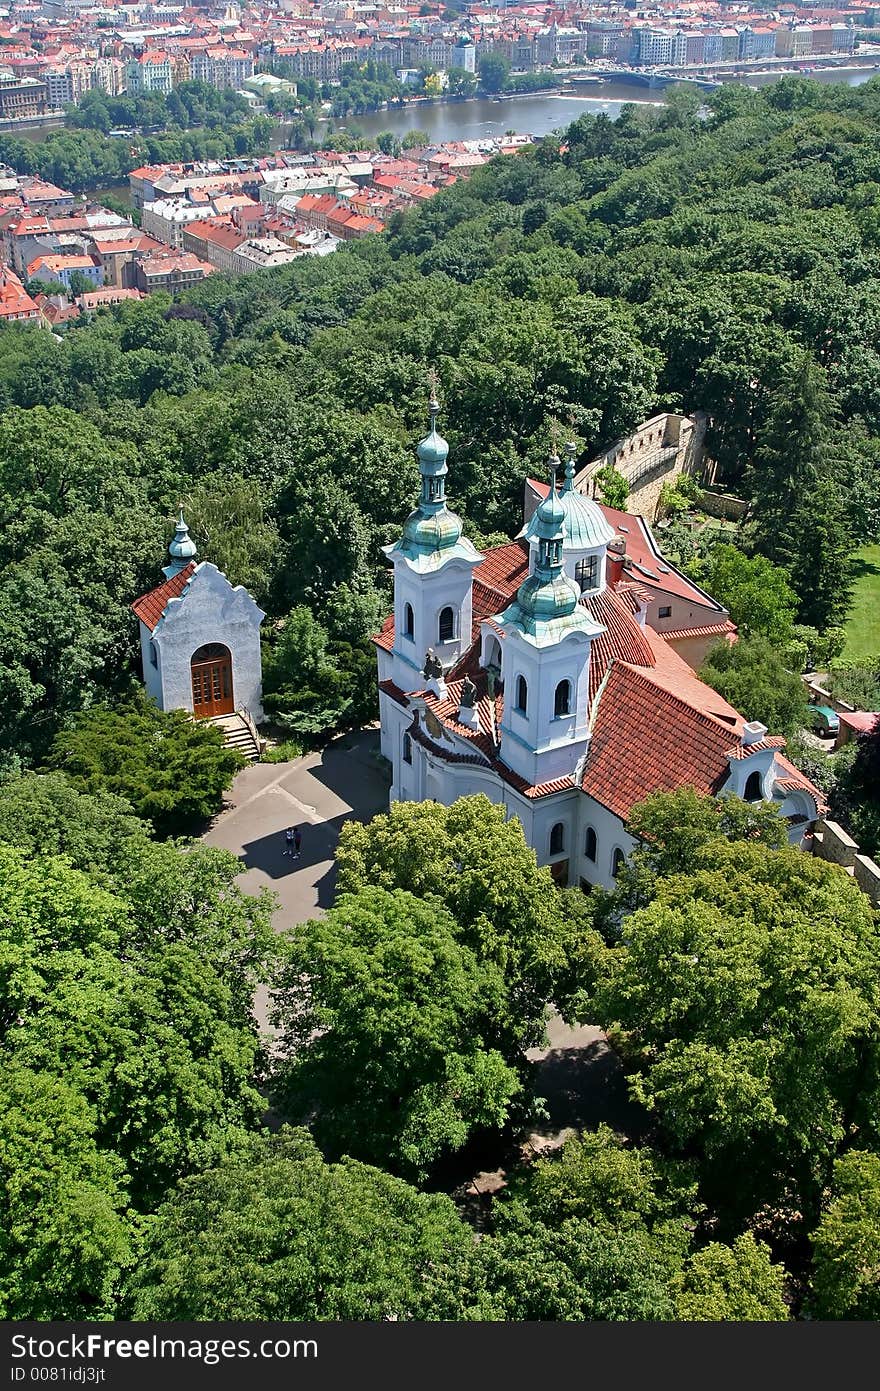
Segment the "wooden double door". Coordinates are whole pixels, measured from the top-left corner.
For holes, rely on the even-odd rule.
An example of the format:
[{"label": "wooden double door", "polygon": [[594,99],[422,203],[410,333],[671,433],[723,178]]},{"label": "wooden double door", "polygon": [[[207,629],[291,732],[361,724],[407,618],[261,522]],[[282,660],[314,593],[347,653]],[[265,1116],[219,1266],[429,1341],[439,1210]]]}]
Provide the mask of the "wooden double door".
[{"label": "wooden double door", "polygon": [[227,648],[220,644],[208,644],[198,649],[193,655],[191,663],[193,714],[196,719],[208,718],[234,712],[234,703],[231,654]]}]

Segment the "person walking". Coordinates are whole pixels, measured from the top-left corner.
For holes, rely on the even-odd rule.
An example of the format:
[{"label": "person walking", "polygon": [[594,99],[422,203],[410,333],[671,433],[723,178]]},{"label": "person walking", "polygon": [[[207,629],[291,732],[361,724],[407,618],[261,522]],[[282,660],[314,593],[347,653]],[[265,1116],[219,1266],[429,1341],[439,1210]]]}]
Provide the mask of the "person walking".
[{"label": "person walking", "polygon": [[294,829],[293,840],[293,858],[299,858],[301,853],[302,837],[300,827],[298,826]]},{"label": "person walking", "polygon": [[288,827],[285,831],[285,850],[282,852],[285,856],[293,854],[294,842],[294,827]]}]

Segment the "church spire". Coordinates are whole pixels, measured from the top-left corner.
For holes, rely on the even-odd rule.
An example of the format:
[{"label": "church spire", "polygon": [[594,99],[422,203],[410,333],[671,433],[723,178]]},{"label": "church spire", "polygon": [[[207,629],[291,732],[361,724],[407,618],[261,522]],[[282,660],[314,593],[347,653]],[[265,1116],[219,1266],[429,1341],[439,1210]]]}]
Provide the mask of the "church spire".
[{"label": "church spire", "polygon": [[163,568],[163,572],[168,579],[187,567],[197,557],[197,547],[190,536],[188,527],[184,519],[183,509],[181,504],[174,537],[169,545],[168,550],[171,559],[169,564]]},{"label": "church spire", "polygon": [[437,393],[437,375],[432,371],[429,375],[430,398],[429,403],[430,432],[422,439],[417,447],[421,480],[420,510],[429,515],[446,508],[445,479],[448,472],[447,458],[449,445],[437,430],[436,423],[440,408]]}]

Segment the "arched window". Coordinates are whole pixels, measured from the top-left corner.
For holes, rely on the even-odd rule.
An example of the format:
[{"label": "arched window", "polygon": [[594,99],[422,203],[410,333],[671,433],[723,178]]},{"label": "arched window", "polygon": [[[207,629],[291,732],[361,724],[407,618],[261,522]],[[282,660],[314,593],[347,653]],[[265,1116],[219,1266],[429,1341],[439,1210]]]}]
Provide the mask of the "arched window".
[{"label": "arched window", "polygon": [[570,711],[571,697],[571,683],[567,680],[562,680],[556,687],[554,702],[554,717],[558,718],[569,715]]},{"label": "arched window", "polygon": [[519,712],[524,714],[527,710],[528,692],[528,688],[526,680],[523,675],[518,675],[516,683],[516,702],[515,707]]},{"label": "arched window", "polygon": [[158,667],[158,650],[155,642],[151,639],[149,646],[149,654],[150,662],[153,667]]},{"label": "arched window", "polygon": [[597,588],[598,557],[594,555],[582,559],[575,564],[575,578],[582,593]]},{"label": "arched window", "polygon": [[412,764],[412,742],[411,737],[408,733],[404,733],[402,751],[403,761],[408,764]]},{"label": "arched window", "polygon": [[406,603],[404,607],[404,627],[403,636],[411,640],[414,638],[414,614],[411,604]]},{"label": "arched window", "polygon": [[761,801],[763,797],[763,792],[762,777],[760,772],[755,769],[749,776],[746,782],[744,794],[744,800],[751,802]]},{"label": "arched window", "polygon": [[595,830],[589,826],[586,831],[584,853],[586,858],[595,863],[597,853],[597,839]]},{"label": "arched window", "polygon": [[441,644],[452,640],[454,636],[454,611],[452,607],[447,606],[442,609],[439,616],[438,631],[438,640]]},{"label": "arched window", "polygon": [[565,848],[565,828],[563,823],[559,822],[554,824],[550,832],[549,851],[551,855],[562,853]]},{"label": "arched window", "polygon": [[614,849],[612,857],[612,877],[616,880],[625,862],[625,854],[619,847]]}]

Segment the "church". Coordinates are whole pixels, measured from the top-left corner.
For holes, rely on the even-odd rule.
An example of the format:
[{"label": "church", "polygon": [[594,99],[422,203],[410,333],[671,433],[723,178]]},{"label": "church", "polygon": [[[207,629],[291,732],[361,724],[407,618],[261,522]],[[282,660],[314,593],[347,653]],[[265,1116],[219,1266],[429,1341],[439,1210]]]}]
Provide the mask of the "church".
[{"label": "church", "polygon": [[183,709],[195,718],[229,722],[233,731],[227,742],[238,744],[233,716],[246,716],[249,724],[258,725],[263,720],[260,627],[265,615],[243,585],[234,586],[215,564],[197,560],[197,549],[181,512],[169,551],[169,563],[163,569],[164,581],[130,605],[139,621],[143,676],[147,694],[163,710]]},{"label": "church", "polygon": [[[393,768],[391,800],[435,800],[445,805],[480,792],[521,821],[527,840],[559,884],[611,887],[636,841],[625,829],[631,808],[649,793],[692,786],[703,794],[731,794],[776,805],[788,822],[791,844],[799,845],[823,808],[820,792],[783,756],[784,740],[745,718],[698,678],[689,661],[720,637],[735,641],[735,630],[724,610],[665,561],[643,518],[613,511],[576,491],[574,445],[569,445],[563,477],[560,459],[551,456],[548,483],[530,480],[526,492],[535,505],[516,541],[479,553],[446,500],[448,444],[437,431],[438,403],[431,397],[429,434],[418,445],[421,495],[398,540],[383,549],[393,568],[394,609],[376,637],[382,750]],[[676,592],[680,621],[660,598]]]}]

